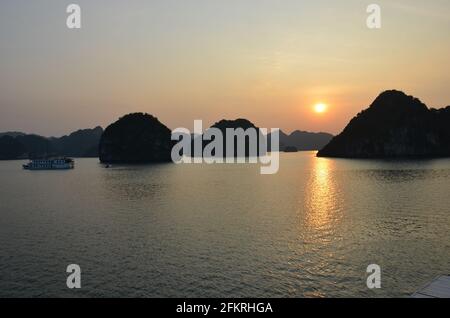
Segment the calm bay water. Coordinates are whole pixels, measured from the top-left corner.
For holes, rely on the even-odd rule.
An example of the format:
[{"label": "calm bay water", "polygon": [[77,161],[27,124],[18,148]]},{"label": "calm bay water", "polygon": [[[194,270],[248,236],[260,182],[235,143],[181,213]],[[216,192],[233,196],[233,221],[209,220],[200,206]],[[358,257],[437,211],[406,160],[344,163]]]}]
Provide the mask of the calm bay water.
[{"label": "calm bay water", "polygon": [[[115,166],[106,170],[94,159],[77,159],[74,171],[25,171],[21,169],[21,161],[0,161],[0,297],[58,296],[72,297],[354,297],[407,296],[436,276],[450,273],[450,159],[410,161],[351,160],[315,158],[313,151],[294,154],[282,154],[279,173],[272,176],[261,176],[257,165],[191,165]],[[374,262],[382,267],[382,289],[374,291],[366,288],[366,267]],[[66,286],[66,266],[73,263],[80,264],[82,271],[82,289],[70,291]]]}]

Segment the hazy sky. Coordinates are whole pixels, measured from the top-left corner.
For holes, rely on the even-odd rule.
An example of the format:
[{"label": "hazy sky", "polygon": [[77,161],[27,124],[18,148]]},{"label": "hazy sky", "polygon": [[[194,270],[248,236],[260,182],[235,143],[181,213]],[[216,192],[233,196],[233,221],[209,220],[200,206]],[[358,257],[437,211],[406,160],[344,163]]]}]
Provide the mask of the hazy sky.
[{"label": "hazy sky", "polygon": [[[183,127],[192,128],[194,119],[203,119],[208,125],[220,119],[248,118],[261,127],[282,129],[288,132],[297,129],[338,133],[355,114],[368,106],[381,90],[396,88],[418,97],[429,106],[439,108],[450,104],[450,0],[415,1],[304,0],[120,0],[94,0],[50,1],[0,0],[0,131],[16,130],[47,135],[61,135],[79,128],[105,126],[126,113],[140,111],[153,114],[170,128]],[[82,30],[69,30],[66,26],[66,6],[71,3],[80,4],[82,11]],[[375,2],[382,7],[382,29],[371,30],[366,27],[366,6]],[[328,103],[329,111],[321,116],[312,112],[313,105],[319,102]]]}]

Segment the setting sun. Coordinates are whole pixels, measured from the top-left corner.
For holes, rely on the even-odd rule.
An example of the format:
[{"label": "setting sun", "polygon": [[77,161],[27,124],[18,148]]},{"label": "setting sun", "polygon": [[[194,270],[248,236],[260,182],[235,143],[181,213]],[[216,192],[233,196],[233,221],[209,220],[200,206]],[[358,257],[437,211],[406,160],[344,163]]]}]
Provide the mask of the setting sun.
[{"label": "setting sun", "polygon": [[323,103],[319,103],[314,106],[314,111],[317,113],[324,113],[327,109],[327,105]]}]

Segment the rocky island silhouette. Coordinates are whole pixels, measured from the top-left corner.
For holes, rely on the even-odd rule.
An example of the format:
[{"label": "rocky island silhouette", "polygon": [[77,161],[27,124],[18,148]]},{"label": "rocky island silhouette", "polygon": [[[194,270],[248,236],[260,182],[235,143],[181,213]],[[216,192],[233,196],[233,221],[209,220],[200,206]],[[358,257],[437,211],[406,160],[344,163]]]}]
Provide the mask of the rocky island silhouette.
[{"label": "rocky island silhouette", "polygon": [[155,117],[151,115],[142,113],[133,113],[124,116],[117,121],[106,128],[100,140],[99,149],[99,158],[102,163],[125,163],[132,164],[164,162],[171,162],[171,150],[174,143],[171,139],[171,130],[164,125]]},{"label": "rocky island silhouette", "polygon": [[318,157],[365,158],[432,157],[450,157],[450,106],[442,109],[430,109],[423,103],[419,99],[397,90],[390,90],[382,93],[378,96],[368,109],[361,112],[349,122],[342,133],[333,138],[323,149],[318,152]]}]

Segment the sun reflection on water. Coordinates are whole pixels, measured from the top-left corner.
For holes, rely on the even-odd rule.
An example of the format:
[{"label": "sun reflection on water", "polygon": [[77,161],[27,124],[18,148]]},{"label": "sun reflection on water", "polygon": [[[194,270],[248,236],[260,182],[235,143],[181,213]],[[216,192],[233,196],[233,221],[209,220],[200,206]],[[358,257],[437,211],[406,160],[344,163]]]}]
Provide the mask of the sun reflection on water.
[{"label": "sun reflection on water", "polygon": [[318,230],[333,231],[334,227],[341,217],[341,209],[342,205],[341,199],[334,174],[335,170],[332,166],[336,163],[332,160],[321,158],[316,158],[313,162],[312,170],[306,191],[305,202],[306,211],[305,220],[306,225],[312,230]]}]

